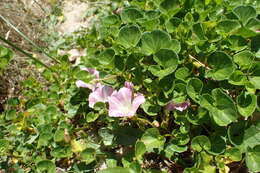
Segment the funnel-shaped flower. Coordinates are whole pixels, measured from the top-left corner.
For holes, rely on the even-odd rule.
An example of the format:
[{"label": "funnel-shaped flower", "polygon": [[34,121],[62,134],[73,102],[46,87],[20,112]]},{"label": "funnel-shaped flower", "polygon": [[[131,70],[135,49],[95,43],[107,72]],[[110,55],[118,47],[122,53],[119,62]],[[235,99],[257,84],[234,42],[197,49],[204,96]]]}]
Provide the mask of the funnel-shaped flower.
[{"label": "funnel-shaped flower", "polygon": [[[76,85],[79,89],[80,87],[87,88],[88,88],[92,90],[93,92],[96,88],[101,86],[101,84],[96,82],[92,83],[85,83],[85,82],[81,80],[78,80],[76,81]],[[99,79],[99,71],[96,70],[91,68],[84,68],[86,67],[80,69],[86,71],[95,76],[96,79]]]},{"label": "funnel-shaped flower", "polygon": [[91,93],[90,94],[88,99],[89,103],[89,107],[93,108],[96,103],[99,102],[104,102],[102,103],[108,102],[108,98],[113,92],[113,88],[110,88],[112,87],[101,85],[103,86],[99,86],[96,90]]},{"label": "funnel-shaped flower", "polygon": [[134,116],[139,106],[145,102],[145,99],[143,95],[139,93],[138,94],[134,96],[133,92],[131,89],[124,87],[118,91],[114,91],[113,94],[109,97],[108,102],[109,100],[109,116],[112,117],[130,117]]},{"label": "funnel-shaped flower", "polygon": [[176,110],[183,111],[187,109],[189,107],[190,103],[187,101],[185,101],[185,102],[177,104],[176,104],[172,102],[168,103],[166,106],[166,110],[171,111],[175,109]]},{"label": "funnel-shaped flower", "polygon": [[132,82],[127,82],[127,80],[124,84],[125,87],[131,89],[129,90],[133,90],[134,85],[133,84]]}]

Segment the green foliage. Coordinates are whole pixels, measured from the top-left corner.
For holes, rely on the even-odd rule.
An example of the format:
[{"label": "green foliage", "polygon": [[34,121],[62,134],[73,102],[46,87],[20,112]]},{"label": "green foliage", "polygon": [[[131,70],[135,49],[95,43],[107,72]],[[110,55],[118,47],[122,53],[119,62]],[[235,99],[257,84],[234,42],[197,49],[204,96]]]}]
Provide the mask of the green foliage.
[{"label": "green foliage", "polygon": [[13,56],[13,52],[9,49],[0,45],[0,74],[2,73],[5,67],[6,67]]},{"label": "green foliage", "polygon": [[[28,168],[33,172],[54,172],[58,169],[66,169],[71,172],[98,172],[102,173],[127,172],[184,172],[222,172],[237,171],[245,160],[246,168],[253,172],[259,172],[260,125],[259,120],[259,92],[260,86],[259,5],[258,1],[192,0],[134,0],[130,1],[112,1],[107,7],[97,9],[98,20],[93,27],[73,34],[72,36],[60,38],[51,49],[53,56],[62,63],[53,65],[48,69],[40,69],[43,80],[30,77],[22,82],[22,97],[9,99],[5,111],[0,114],[0,170],[6,163],[9,168],[19,167],[23,169]],[[98,82],[118,90],[128,81],[134,84],[134,97],[140,93],[144,94],[145,100],[133,117],[109,117],[109,103],[97,103],[93,108],[89,107],[89,95],[94,92],[87,88],[78,88],[75,83],[77,79],[93,85]],[[57,55],[57,49],[66,49],[76,47],[86,50],[87,54],[81,57],[80,65],[73,66],[70,64],[68,55]],[[0,58],[8,59],[4,64],[10,60],[12,52],[0,47]],[[99,78],[89,72],[80,69],[80,67],[94,68],[99,71]]]}]

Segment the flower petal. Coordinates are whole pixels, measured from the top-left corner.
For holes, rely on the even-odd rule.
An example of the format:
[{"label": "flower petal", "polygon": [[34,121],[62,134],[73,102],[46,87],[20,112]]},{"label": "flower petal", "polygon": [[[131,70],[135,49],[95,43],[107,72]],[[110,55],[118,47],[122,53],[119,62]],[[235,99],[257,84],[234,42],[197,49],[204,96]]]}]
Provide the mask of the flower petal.
[{"label": "flower petal", "polygon": [[168,103],[166,106],[166,110],[171,111],[175,109],[176,110],[183,111],[187,109],[189,107],[190,103],[187,101],[185,101],[185,102],[177,104],[176,104],[172,102]]},{"label": "flower petal", "polygon": [[90,93],[89,97],[88,101],[89,99],[89,107],[93,108],[96,103],[99,102],[104,102],[102,103],[108,102],[108,97],[113,93],[113,89],[111,87],[107,86],[100,86],[100,87],[96,89],[96,90],[91,93]]},{"label": "flower petal", "polygon": [[183,111],[187,109],[190,104],[190,103],[186,101],[187,102],[184,102],[179,104],[175,104],[175,106],[174,106],[176,110]]},{"label": "flower petal", "polygon": [[128,88],[123,87],[118,91],[113,93],[109,99],[108,98],[109,104],[109,116],[113,117],[117,117],[134,116],[131,114],[132,102],[131,104],[132,98],[132,91]]},{"label": "flower petal", "polygon": [[138,93],[136,97],[133,99],[131,113],[132,116],[135,114],[139,106],[145,102],[145,97],[140,93]]},{"label": "flower petal", "polygon": [[77,80],[76,83],[76,85],[79,89],[80,87],[84,88],[88,88],[92,90],[96,89],[95,88],[95,85],[94,84],[90,84],[86,83],[85,82],[81,80]]},{"label": "flower petal", "polygon": [[96,79],[99,79],[99,71],[95,70],[97,69],[90,68],[82,67],[79,69],[86,71],[95,76]]},{"label": "flower petal", "polygon": [[125,87],[131,89],[129,90],[133,90],[134,85],[133,84],[132,82],[128,82],[126,81],[124,85]]}]

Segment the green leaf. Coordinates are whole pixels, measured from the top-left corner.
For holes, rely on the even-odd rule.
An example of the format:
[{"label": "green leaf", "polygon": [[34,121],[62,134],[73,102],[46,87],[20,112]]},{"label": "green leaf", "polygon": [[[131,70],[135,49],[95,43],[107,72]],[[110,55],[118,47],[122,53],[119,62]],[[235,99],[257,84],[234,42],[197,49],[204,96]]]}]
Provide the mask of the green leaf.
[{"label": "green leaf", "polygon": [[209,110],[211,115],[216,123],[221,126],[225,126],[237,120],[238,116],[236,108],[232,98],[222,91],[221,89],[217,88],[212,91],[212,94],[215,101],[214,105],[215,109],[211,110]]},{"label": "green leaf", "polygon": [[129,168],[116,167],[114,168],[108,168],[100,171],[97,173],[135,173],[135,171]]},{"label": "green leaf", "polygon": [[126,48],[135,47],[139,41],[141,37],[141,32],[139,28],[140,27],[135,26],[131,25],[133,26],[125,26],[120,29],[118,36],[118,40],[119,44],[123,45]]},{"label": "green leaf", "polygon": [[2,139],[0,139],[0,156],[6,155],[9,148],[9,144],[10,145],[8,140]]},{"label": "green leaf", "polygon": [[54,136],[54,140],[55,142],[59,142],[64,140],[65,134],[64,136],[65,130],[61,128],[59,130],[58,128],[55,132]]},{"label": "green leaf", "polygon": [[230,83],[234,85],[246,85],[244,84],[248,81],[246,75],[241,71],[237,70],[233,72],[228,81]]},{"label": "green leaf", "polygon": [[172,39],[171,41],[171,45],[170,49],[171,49],[176,52],[177,55],[181,50],[181,45],[179,41],[175,39]]},{"label": "green leaf", "polygon": [[144,143],[140,141],[137,141],[135,145],[135,157],[137,158],[141,158],[146,151],[146,147]]},{"label": "green leaf", "polygon": [[47,171],[49,173],[55,173],[56,169],[56,167],[54,163],[52,161],[48,160],[43,160],[37,163],[37,169],[41,172]]},{"label": "green leaf", "polygon": [[170,35],[164,31],[159,30],[155,30],[151,32],[147,32],[143,33],[142,37],[141,38],[142,47],[141,47],[143,52],[142,53],[149,55],[153,54],[157,52],[161,49],[166,48],[168,48],[172,46],[171,39]]},{"label": "green leaf", "polygon": [[211,149],[208,151],[210,154],[217,155],[221,154],[225,152],[226,146],[225,138],[219,135],[220,134],[216,134],[211,136],[210,137],[211,145]]},{"label": "green leaf", "polygon": [[224,33],[230,33],[234,31],[235,30],[236,30],[241,27],[240,23],[236,20],[231,20],[225,19],[227,20],[223,20],[218,23],[216,27],[216,30],[221,32]]},{"label": "green leaf", "polygon": [[111,64],[114,59],[115,53],[115,51],[113,49],[109,48],[105,50],[99,54],[98,59],[99,63],[103,65],[107,65]]},{"label": "green leaf", "polygon": [[249,81],[253,84],[256,89],[260,89],[260,76],[250,76],[249,79]]},{"label": "green leaf", "polygon": [[16,111],[17,110],[11,109],[9,111],[8,109],[5,113],[5,119],[8,120],[13,120],[17,118]]},{"label": "green leaf", "polygon": [[59,147],[55,148],[51,151],[51,155],[56,158],[64,158],[71,157],[73,153],[70,146],[62,146],[64,147]]},{"label": "green leaf", "polygon": [[188,147],[185,145],[181,146],[183,145],[170,144],[165,148],[165,152],[169,155],[172,156],[175,152],[180,153],[187,151]]},{"label": "green leaf", "polygon": [[87,164],[88,164],[96,160],[96,153],[95,149],[91,148],[87,148],[80,153],[81,160],[85,162]]},{"label": "green leaf", "polygon": [[90,112],[86,115],[86,119],[88,123],[93,122],[99,117],[99,114],[98,113]]},{"label": "green leaf", "polygon": [[146,100],[144,104],[141,105],[143,109],[145,112],[146,113],[151,116],[155,116],[160,112],[161,108],[159,105],[155,104],[154,105],[151,101],[147,100]]},{"label": "green leaf", "polygon": [[200,95],[201,93],[203,88],[203,84],[201,80],[197,78],[191,78],[188,82],[186,87],[187,93],[195,102],[199,102],[200,100],[199,101]]},{"label": "green leaf", "polygon": [[236,54],[235,54],[233,58],[235,63],[237,63],[240,67],[245,68],[249,68],[252,63],[252,62],[254,59],[254,54],[247,50],[240,52]]},{"label": "green leaf", "polygon": [[177,27],[182,23],[182,20],[176,17],[174,17],[172,18],[166,22],[166,28],[168,33],[172,33],[177,31]]},{"label": "green leaf", "polygon": [[102,19],[102,24],[109,26],[114,25],[119,23],[120,21],[119,17],[116,15],[110,15],[108,16],[107,16],[103,18]]},{"label": "green leaf", "polygon": [[117,127],[114,131],[113,129],[114,139],[113,138],[114,142],[115,143],[119,145],[123,145],[125,146],[130,145],[134,145],[136,143],[137,139],[139,139],[143,133],[140,129],[133,128],[125,125],[124,127]]},{"label": "green leaf", "polygon": [[139,19],[143,18],[143,14],[142,13],[139,9],[135,8],[126,8],[122,11],[121,15],[121,18],[123,22],[128,23],[134,23]]},{"label": "green leaf", "polygon": [[235,69],[233,62],[230,56],[228,55],[224,52],[220,51],[216,51],[209,56],[207,61],[209,65],[212,69],[207,72],[207,77],[210,77],[216,80],[224,80],[229,78],[234,71]]},{"label": "green leaf", "polygon": [[237,98],[237,104],[238,110],[241,115],[245,117],[247,117],[251,116],[254,112],[257,106],[257,99],[256,95],[244,92],[242,92]]},{"label": "green leaf", "polygon": [[104,127],[104,128],[99,129],[98,133],[101,137],[104,144],[104,145],[108,146],[106,145],[111,145],[113,144],[114,136],[114,135],[110,129]]},{"label": "green leaf", "polygon": [[244,25],[246,25],[248,21],[252,18],[255,18],[257,16],[257,12],[256,11],[252,6],[247,6],[244,5],[236,7],[233,11],[235,13],[239,19],[243,24]]},{"label": "green leaf", "polygon": [[225,151],[224,155],[233,161],[237,161],[236,162],[241,160],[242,158],[242,154],[238,148],[232,147],[234,148],[229,148]]},{"label": "green leaf", "polygon": [[207,37],[206,39],[205,34],[202,26],[201,23],[197,23],[193,25],[192,28],[193,32],[199,39],[200,40],[207,40]]},{"label": "green leaf", "polygon": [[246,164],[250,171],[257,172],[259,172],[260,170],[260,145],[257,146],[256,145],[253,149],[249,149],[249,150],[246,154]]},{"label": "green leaf", "polygon": [[192,139],[191,144],[192,149],[196,151],[201,152],[202,150],[206,150],[207,151],[211,149],[211,144],[209,139],[208,138],[208,137],[201,135],[202,136],[197,136]]},{"label": "green leaf", "polygon": [[252,148],[256,146],[256,145],[260,145],[260,133],[259,128],[260,130],[260,125],[259,121],[256,125],[251,125],[250,127],[246,128],[245,123],[245,121],[241,121],[233,124],[229,127],[228,132],[229,141],[238,148],[239,148],[242,153],[246,152],[248,148],[248,147]]},{"label": "green leaf", "polygon": [[158,64],[157,66],[151,65],[148,70],[150,70],[153,74],[154,75],[159,77],[162,78],[174,72],[176,69],[178,65],[178,56],[173,50],[167,49],[160,49],[153,57],[154,61]]},{"label": "green leaf", "polygon": [[153,58],[156,63],[161,66],[165,69],[170,68],[174,71],[175,71],[176,67],[177,69],[178,63],[178,56],[173,50],[167,49],[160,49],[155,55]]},{"label": "green leaf", "polygon": [[186,81],[189,76],[191,75],[191,73],[190,69],[189,69],[186,67],[180,67],[182,68],[178,68],[175,73],[175,77],[178,79],[185,81]]},{"label": "green leaf", "polygon": [[163,0],[160,4],[159,8],[161,12],[167,14],[168,16],[172,16],[178,12],[179,10],[180,12],[180,4],[179,0]]},{"label": "green leaf", "polygon": [[148,152],[152,152],[154,148],[160,148],[158,149],[162,148],[165,142],[165,138],[162,136],[160,134],[159,130],[156,128],[150,128],[148,129],[147,129],[141,138],[141,141],[145,144],[146,148],[147,153]]}]

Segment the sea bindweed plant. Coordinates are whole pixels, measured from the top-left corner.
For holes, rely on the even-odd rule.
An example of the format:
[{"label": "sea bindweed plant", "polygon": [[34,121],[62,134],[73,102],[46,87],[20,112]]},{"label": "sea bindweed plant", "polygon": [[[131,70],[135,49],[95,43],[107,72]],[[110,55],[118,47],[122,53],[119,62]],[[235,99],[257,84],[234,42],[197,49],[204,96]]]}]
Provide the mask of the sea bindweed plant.
[{"label": "sea bindweed plant", "polygon": [[[76,47],[86,50],[86,55],[82,56],[79,66],[71,66],[66,55],[58,57],[62,63],[52,67],[60,74],[59,83],[55,82],[50,71],[46,70],[42,74],[49,83],[47,89],[33,79],[24,80],[24,98],[8,100],[9,107],[0,118],[1,126],[0,154],[3,163],[23,168],[29,166],[33,170],[54,172],[59,169],[75,172],[99,172],[103,173],[126,172],[182,172],[186,173],[209,172],[260,172],[259,112],[260,66],[259,56],[260,3],[255,0],[204,0],[140,0],[118,1],[112,0],[108,11],[102,11],[106,7],[98,9],[100,19],[93,28],[78,33],[66,39],[64,47]],[[16,111],[18,106],[25,111]]]}]

